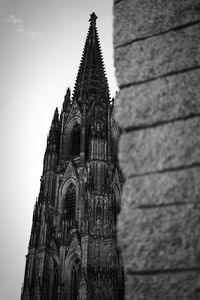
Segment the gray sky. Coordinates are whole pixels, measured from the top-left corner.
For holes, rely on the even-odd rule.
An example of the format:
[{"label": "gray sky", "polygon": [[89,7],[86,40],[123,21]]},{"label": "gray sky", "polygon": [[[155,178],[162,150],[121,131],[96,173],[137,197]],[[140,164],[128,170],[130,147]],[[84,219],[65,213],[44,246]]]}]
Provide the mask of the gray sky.
[{"label": "gray sky", "polygon": [[33,207],[38,193],[44,153],[46,145],[46,139],[55,107],[61,108],[65,92],[68,86],[73,89],[89,24],[89,16],[94,11],[98,17],[97,24],[111,95],[114,96],[117,88],[114,76],[112,38],[112,0],[0,0],[0,78],[1,82],[0,95],[0,136],[1,140],[0,155],[1,196],[0,207],[0,231],[1,241],[0,270],[0,300],[13,300],[20,299],[20,291],[23,281],[25,260],[31,227]]}]

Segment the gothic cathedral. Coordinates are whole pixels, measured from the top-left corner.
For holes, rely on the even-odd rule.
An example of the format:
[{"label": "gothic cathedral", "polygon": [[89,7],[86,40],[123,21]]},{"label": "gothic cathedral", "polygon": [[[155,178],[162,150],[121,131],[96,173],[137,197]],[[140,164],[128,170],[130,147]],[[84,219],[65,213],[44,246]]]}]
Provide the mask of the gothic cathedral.
[{"label": "gothic cathedral", "polygon": [[47,145],[44,157],[43,170],[39,195],[34,208],[32,225],[25,270],[24,283],[22,291],[21,300],[107,300],[123,300],[123,273],[121,257],[116,242],[116,220],[120,205],[122,178],[117,162],[117,142],[119,134],[119,129],[113,118],[114,100],[110,98],[96,25],[96,15],[92,13],[89,20],[90,24],[72,97],[68,88],[65,96],[61,115],[56,108],[47,140]]}]

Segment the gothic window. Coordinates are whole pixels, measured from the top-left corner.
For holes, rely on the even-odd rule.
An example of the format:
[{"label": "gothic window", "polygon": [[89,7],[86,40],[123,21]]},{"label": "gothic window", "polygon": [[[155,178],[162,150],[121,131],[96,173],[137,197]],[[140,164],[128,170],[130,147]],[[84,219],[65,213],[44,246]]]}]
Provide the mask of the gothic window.
[{"label": "gothic window", "polygon": [[53,288],[52,300],[57,300],[58,296],[58,271],[57,269],[54,275]]},{"label": "gothic window", "polygon": [[75,218],[76,199],[76,189],[74,185],[72,184],[70,184],[67,190],[66,195],[66,202],[65,206],[66,212],[66,218],[69,220],[74,220]]},{"label": "gothic window", "polygon": [[77,265],[75,264],[72,265],[71,273],[71,277],[70,292],[71,290],[70,296],[70,300],[77,300],[78,292],[77,276]]},{"label": "gothic window", "polygon": [[117,159],[118,147],[118,143],[116,138],[112,135],[111,138],[111,154],[114,160]]},{"label": "gothic window", "polygon": [[71,138],[71,152],[72,156],[75,156],[80,154],[80,126],[77,122],[72,129]]},{"label": "gothic window", "polygon": [[117,158],[118,150],[118,141],[119,133],[116,125],[115,124],[111,124],[111,155],[114,160],[118,159]]},{"label": "gothic window", "polygon": [[112,213],[114,222],[116,225],[117,218],[118,212],[119,214],[118,208],[117,199],[115,191],[113,189],[112,200],[112,207],[111,205],[112,209]]}]

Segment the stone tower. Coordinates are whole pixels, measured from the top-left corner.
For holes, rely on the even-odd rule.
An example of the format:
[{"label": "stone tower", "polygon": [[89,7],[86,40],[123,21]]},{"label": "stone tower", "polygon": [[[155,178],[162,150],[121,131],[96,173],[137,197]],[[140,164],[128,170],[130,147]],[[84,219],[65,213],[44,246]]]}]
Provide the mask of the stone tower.
[{"label": "stone tower", "polygon": [[43,170],[39,195],[34,208],[32,226],[25,269],[24,284],[20,300],[60,300],[107,299],[112,300],[123,299],[123,274],[121,258],[116,243],[116,218],[119,211],[122,177],[117,165],[116,155],[119,129],[112,117],[114,101],[110,96],[96,26],[96,15],[92,13],[89,20],[90,24],[72,98],[68,87],[60,116],[57,108],[56,108],[47,140],[47,145],[44,157]]}]

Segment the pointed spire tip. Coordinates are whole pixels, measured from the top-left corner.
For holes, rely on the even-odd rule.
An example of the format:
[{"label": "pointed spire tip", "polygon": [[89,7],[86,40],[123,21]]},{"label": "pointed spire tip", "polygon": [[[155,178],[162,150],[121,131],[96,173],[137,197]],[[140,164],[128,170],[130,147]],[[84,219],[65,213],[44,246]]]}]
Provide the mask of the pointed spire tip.
[{"label": "pointed spire tip", "polygon": [[97,17],[95,13],[93,12],[94,13],[90,14],[90,17],[89,22],[91,23],[95,23],[96,25],[96,21]]},{"label": "pointed spire tip", "polygon": [[66,93],[64,97],[64,103],[63,101],[62,111],[67,112],[68,108],[70,104],[71,89],[68,87],[66,91]]},{"label": "pointed spire tip", "polygon": [[57,118],[59,114],[58,109],[58,107],[56,107],[54,114],[54,118]]},{"label": "pointed spire tip", "polygon": [[66,95],[70,98],[71,89],[68,87],[66,93]]}]

